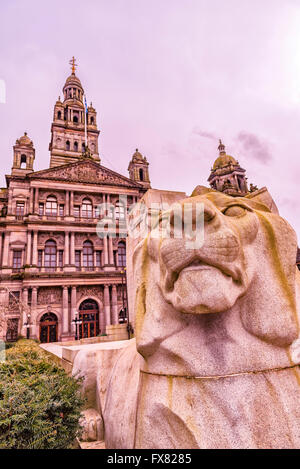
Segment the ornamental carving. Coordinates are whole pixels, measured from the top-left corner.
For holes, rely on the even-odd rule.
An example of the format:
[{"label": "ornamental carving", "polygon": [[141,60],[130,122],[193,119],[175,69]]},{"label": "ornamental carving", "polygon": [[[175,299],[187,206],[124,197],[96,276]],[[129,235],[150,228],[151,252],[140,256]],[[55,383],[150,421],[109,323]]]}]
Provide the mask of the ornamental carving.
[{"label": "ornamental carving", "polygon": [[38,291],[38,304],[44,305],[57,303],[61,303],[62,299],[62,292],[61,288],[57,287],[49,287],[51,288],[44,287],[40,287]]},{"label": "ornamental carving", "polygon": [[58,246],[64,246],[64,235],[62,234],[52,232],[48,232],[46,233],[39,233],[38,238],[38,244],[41,245],[45,244],[46,241],[50,239],[54,239],[56,242]]},{"label": "ornamental carving", "polygon": [[78,302],[87,297],[94,297],[98,298],[102,303],[103,301],[103,287],[101,286],[90,286],[92,287],[86,286],[81,286],[77,287],[77,300]]},{"label": "ornamental carving", "polygon": [[57,193],[54,191],[44,190],[40,189],[39,192],[39,200],[46,201],[47,197],[52,196],[56,197],[57,201],[60,202],[64,202],[65,200],[65,195],[63,192],[59,192]]},{"label": "ornamental carving", "polygon": [[73,182],[90,183],[101,184],[105,183],[109,184],[126,186],[131,187],[137,187],[136,183],[127,179],[127,178],[99,165],[98,163],[82,160],[77,164],[73,164],[63,168],[55,168],[38,172],[40,174],[34,174],[30,177],[36,178],[35,177],[51,180],[49,179],[64,180]]}]

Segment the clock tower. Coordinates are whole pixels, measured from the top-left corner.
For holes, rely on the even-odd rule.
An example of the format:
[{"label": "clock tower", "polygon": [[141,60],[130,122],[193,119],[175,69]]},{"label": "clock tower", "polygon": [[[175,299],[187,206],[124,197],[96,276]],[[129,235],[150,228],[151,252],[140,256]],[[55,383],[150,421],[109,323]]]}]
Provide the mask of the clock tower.
[{"label": "clock tower", "polygon": [[83,87],[79,79],[75,74],[76,65],[74,56],[70,62],[72,73],[67,79],[63,88],[63,102],[59,97],[54,107],[54,111],[53,120],[51,128],[51,141],[49,146],[50,154],[50,167],[53,167],[73,162],[88,155],[96,162],[100,162],[98,147],[98,137],[100,132],[97,128],[97,114],[91,103],[89,107],[84,105],[85,99]]}]

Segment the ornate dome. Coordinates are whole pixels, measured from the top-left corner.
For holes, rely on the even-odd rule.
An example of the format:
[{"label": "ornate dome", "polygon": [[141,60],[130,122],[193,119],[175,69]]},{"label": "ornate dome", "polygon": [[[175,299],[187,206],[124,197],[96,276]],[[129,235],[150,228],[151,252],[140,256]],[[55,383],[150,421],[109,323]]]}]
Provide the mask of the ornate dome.
[{"label": "ornate dome", "polygon": [[234,157],[231,156],[226,154],[222,154],[224,155],[220,155],[215,161],[213,166],[213,170],[224,167],[230,164],[235,165],[237,165],[238,164]]},{"label": "ornate dome", "polygon": [[142,155],[138,150],[137,148],[136,150],[132,157],[132,160],[139,160],[144,161],[144,159]]},{"label": "ornate dome", "polygon": [[27,132],[24,132],[24,135],[20,137],[17,141],[18,144],[25,145],[32,145],[33,143],[29,137],[28,138]]},{"label": "ornate dome", "polygon": [[76,73],[72,73],[67,79],[65,83],[64,88],[68,86],[74,85],[75,86],[80,87],[83,91],[83,88],[80,79],[74,74]]},{"label": "ornate dome", "polygon": [[226,154],[225,147],[225,146],[220,139],[218,148],[219,152],[219,156],[215,161],[213,167],[213,171],[217,169],[225,167],[231,164],[232,165],[238,165],[238,163],[236,159],[231,156]]}]

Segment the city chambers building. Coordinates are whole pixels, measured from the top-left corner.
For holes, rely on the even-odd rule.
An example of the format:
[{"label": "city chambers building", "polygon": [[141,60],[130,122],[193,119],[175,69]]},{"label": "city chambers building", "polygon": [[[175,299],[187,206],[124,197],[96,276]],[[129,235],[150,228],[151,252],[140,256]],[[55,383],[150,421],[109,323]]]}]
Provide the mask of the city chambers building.
[{"label": "city chambers building", "polygon": [[[126,195],[128,207],[137,202],[150,186],[147,159],[136,150],[129,164],[129,178],[117,173],[101,165],[98,147],[99,130],[97,124],[97,114],[92,104],[88,107],[83,104],[84,89],[76,73],[73,61],[72,73],[67,79],[63,88],[63,97],[55,103],[51,132],[49,169],[34,171],[35,154],[34,143],[26,133],[15,141],[11,174],[6,175],[6,187],[0,190],[0,262],[1,270],[0,293],[0,313],[4,319],[0,326],[0,339],[14,340],[21,334],[26,336],[26,331],[30,330],[30,337],[45,342],[61,341],[73,339],[75,331],[74,319],[80,319],[79,337],[87,338],[105,334],[107,326],[118,324],[126,299],[124,268],[126,261],[126,243],[121,229],[125,222],[126,209],[121,202]],[[113,217],[117,235],[99,237],[96,231],[97,224],[103,216]],[[103,203],[115,209],[104,215],[99,208]]]}]

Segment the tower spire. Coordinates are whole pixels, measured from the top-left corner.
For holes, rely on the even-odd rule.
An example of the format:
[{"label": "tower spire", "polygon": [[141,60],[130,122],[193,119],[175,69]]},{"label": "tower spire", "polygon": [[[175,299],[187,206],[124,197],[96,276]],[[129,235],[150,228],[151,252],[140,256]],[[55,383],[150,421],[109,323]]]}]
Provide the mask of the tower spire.
[{"label": "tower spire", "polygon": [[220,138],[219,140],[219,144],[218,148],[220,155],[223,154],[225,154],[225,146],[222,142]]},{"label": "tower spire", "polygon": [[70,59],[69,63],[71,66],[72,74],[75,75],[75,71],[77,66],[75,57],[73,56],[71,60]]}]

